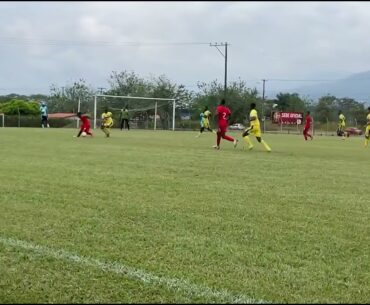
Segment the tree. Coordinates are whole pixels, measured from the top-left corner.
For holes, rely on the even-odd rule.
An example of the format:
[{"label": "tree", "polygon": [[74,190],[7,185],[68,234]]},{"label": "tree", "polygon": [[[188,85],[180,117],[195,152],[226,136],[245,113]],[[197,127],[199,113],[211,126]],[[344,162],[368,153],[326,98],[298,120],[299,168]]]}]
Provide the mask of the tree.
[{"label": "tree", "polygon": [[[148,79],[141,78],[133,72],[124,71],[119,73],[113,71],[109,81],[111,88],[105,93],[109,95],[141,97],[176,99],[176,108],[181,109],[185,107],[189,107],[191,100],[191,93],[185,89],[185,86],[176,84],[170,81],[166,76],[162,75],[158,76],[159,77],[152,76]],[[127,99],[123,105],[122,100],[116,99],[114,100],[110,100],[109,105],[110,109],[121,109],[125,106],[129,105],[131,109],[142,109],[142,110],[130,113],[132,117],[138,116],[147,118],[154,115],[154,105],[155,101],[153,100],[152,104],[148,106],[148,100],[132,99]],[[168,129],[171,124],[171,118],[173,109],[171,103],[163,101],[158,101],[158,105],[159,105],[157,114],[160,116],[163,128]],[[104,103],[102,103],[102,107],[105,107]]]},{"label": "tree", "polygon": [[[244,80],[238,80],[228,84],[227,96],[226,101],[232,112],[230,120],[232,123],[237,122],[244,122],[249,114],[250,105],[252,102],[256,103],[258,109],[262,109],[262,100],[258,96],[258,91],[254,88],[249,88]],[[202,111],[206,105],[212,113],[215,113],[216,107],[224,96],[224,85],[215,80],[208,84],[206,83],[198,83],[199,92],[195,96],[193,107],[193,117],[198,118],[201,111]]]},{"label": "tree", "polygon": [[320,98],[317,104],[314,108],[315,119],[323,123],[329,121],[338,121],[338,111],[341,110],[344,114],[346,118],[347,124],[354,125],[365,124],[366,120],[366,108],[365,103],[361,103],[351,98],[346,97],[344,98],[336,98],[338,97],[328,95]]},{"label": "tree", "polygon": [[86,82],[83,78],[78,81],[74,82],[72,86],[65,86],[61,88],[53,84],[51,85],[50,90],[51,94],[48,102],[49,112],[72,112],[76,113],[78,109],[78,102],[80,99],[81,105],[81,112],[92,112],[94,90],[86,84]]},{"label": "tree", "polygon": [[1,112],[7,115],[19,115],[17,114],[26,115],[38,115],[40,112],[39,108],[39,104],[36,102],[31,102],[23,100],[17,99],[12,99],[11,101],[4,103],[0,104],[0,112]]},{"label": "tree", "polygon": [[335,96],[327,95],[328,96],[321,97],[318,102],[314,109],[314,116],[317,121],[324,123],[330,120],[331,121],[335,119],[335,112],[336,104],[335,104],[337,99]]},{"label": "tree", "polygon": [[278,93],[276,97],[276,104],[278,104],[278,109],[281,111],[304,112],[305,111],[307,107],[304,100],[301,99],[297,93]]},{"label": "tree", "polygon": [[[159,75],[161,76],[151,78],[150,83],[151,95],[152,97],[176,99],[176,109],[181,110],[185,109],[189,107],[191,102],[191,93],[185,89],[184,85],[178,85],[171,82],[165,75]],[[163,128],[167,129],[171,126],[170,118],[172,117],[173,107],[173,103],[166,103],[168,104],[158,109],[158,113],[161,119],[162,124]],[[178,111],[175,111],[175,114],[179,117]]]},{"label": "tree", "polygon": [[22,95],[13,93],[4,96],[0,96],[0,103],[10,102],[11,101],[15,99],[19,100],[30,101],[38,101],[45,100],[45,102],[48,98],[49,97],[43,94],[33,94],[28,96],[26,95]]},{"label": "tree", "polygon": [[352,125],[357,125],[358,123],[362,125],[366,123],[366,108],[364,103],[357,102],[357,101],[351,98],[342,98],[337,100],[337,104],[338,110],[340,109],[345,114],[346,118],[347,124]]}]

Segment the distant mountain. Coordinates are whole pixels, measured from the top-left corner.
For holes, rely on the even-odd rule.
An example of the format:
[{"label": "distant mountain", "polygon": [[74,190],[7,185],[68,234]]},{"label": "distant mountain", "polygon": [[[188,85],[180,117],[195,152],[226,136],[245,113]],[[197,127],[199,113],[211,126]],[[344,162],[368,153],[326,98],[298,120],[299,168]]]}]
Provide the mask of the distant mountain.
[{"label": "distant mountain", "polygon": [[339,98],[343,98],[345,97],[352,98],[358,101],[363,101],[370,105],[370,71],[367,71],[359,73],[350,75],[349,77],[343,79],[333,80],[329,80],[318,84],[306,86],[302,86],[291,90],[298,93],[302,96],[307,96],[312,99],[316,100],[322,96],[324,96],[328,94],[333,95]]}]

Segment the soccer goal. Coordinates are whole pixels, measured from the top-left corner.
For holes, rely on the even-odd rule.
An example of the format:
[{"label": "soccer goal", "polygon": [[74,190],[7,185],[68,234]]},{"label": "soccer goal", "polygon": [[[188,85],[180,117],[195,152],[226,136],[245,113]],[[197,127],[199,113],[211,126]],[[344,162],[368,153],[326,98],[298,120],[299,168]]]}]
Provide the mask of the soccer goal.
[{"label": "soccer goal", "polygon": [[106,107],[113,113],[114,122],[114,127],[120,127],[120,119],[123,111],[127,108],[129,115],[130,127],[142,129],[154,129],[152,130],[162,129],[166,130],[170,129],[175,130],[175,118],[176,100],[169,98],[158,98],[140,97],[97,94],[94,97],[94,113],[93,117],[94,121],[94,130],[101,122],[101,115]]},{"label": "soccer goal", "polygon": [[1,120],[2,124],[1,127],[5,127],[5,117],[4,113],[0,113]]}]

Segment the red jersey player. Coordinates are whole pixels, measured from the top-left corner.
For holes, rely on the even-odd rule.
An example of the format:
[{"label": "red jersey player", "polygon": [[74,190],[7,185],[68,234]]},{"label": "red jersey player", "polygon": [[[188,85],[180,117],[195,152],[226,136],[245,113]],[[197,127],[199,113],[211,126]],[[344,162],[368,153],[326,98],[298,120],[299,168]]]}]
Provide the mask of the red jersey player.
[{"label": "red jersey player", "polygon": [[86,132],[87,135],[93,136],[93,135],[90,131],[90,123],[89,119],[87,115],[84,115],[80,112],[78,112],[77,115],[80,119],[82,124],[80,128],[80,130],[77,136],[78,138],[83,133],[81,132]]},{"label": "red jersey player", "polygon": [[217,145],[213,146],[216,149],[220,149],[220,144],[221,138],[222,138],[234,143],[234,148],[237,146],[238,140],[226,135],[226,133],[228,125],[228,120],[231,114],[231,112],[229,108],[225,106],[226,101],[224,100],[226,99],[222,99],[220,104],[216,109],[216,115],[218,118],[218,122],[217,141]]},{"label": "red jersey player", "polygon": [[303,133],[305,140],[307,140],[307,137],[310,137],[312,141],[313,138],[312,135],[309,134],[309,130],[311,126],[312,122],[312,117],[311,119],[310,113],[308,110],[306,116],[305,120],[306,119],[304,128]]}]

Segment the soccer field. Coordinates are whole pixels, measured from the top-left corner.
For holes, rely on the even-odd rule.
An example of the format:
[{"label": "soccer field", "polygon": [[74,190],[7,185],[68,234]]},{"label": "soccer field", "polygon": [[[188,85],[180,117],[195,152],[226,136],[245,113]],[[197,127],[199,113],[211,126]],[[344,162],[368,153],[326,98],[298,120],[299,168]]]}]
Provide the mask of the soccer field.
[{"label": "soccer field", "polygon": [[303,136],[291,135],[264,135],[272,150],[269,154],[253,139],[254,151],[243,150],[241,133],[229,133],[241,140],[235,150],[231,142],[221,141],[221,151],[214,150],[215,134],[207,133],[196,139],[197,132],[127,131],[112,130],[112,138],[104,138],[101,130],[95,130],[95,138],[72,138],[78,131],[70,129],[1,128],[0,134],[0,303],[211,303],[254,302],[285,303],[370,303],[370,150],[363,147],[363,138],[316,137],[313,141],[304,141]]}]

